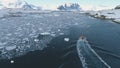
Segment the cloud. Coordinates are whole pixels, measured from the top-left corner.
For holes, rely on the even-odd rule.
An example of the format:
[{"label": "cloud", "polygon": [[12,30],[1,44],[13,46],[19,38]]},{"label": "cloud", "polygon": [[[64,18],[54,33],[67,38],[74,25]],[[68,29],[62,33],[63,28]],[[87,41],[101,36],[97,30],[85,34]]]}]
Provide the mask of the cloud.
[{"label": "cloud", "polygon": [[16,0],[2,0],[0,1],[4,4],[10,3],[14,3],[18,1]]},{"label": "cloud", "polygon": [[81,8],[84,10],[97,10],[95,11],[99,10],[110,9],[112,8],[107,6],[101,5],[97,6],[91,5],[81,5]]},{"label": "cloud", "polygon": [[[11,8],[15,8],[16,7],[16,3],[19,3],[23,1],[24,0],[0,0],[1,3],[6,7]],[[18,7],[18,6],[17,5],[17,7]]]},{"label": "cloud", "polygon": [[14,7],[12,6],[8,6],[8,4],[14,4],[18,1],[16,0],[1,0],[1,2],[4,6],[9,7]]},{"label": "cloud", "polygon": [[94,5],[80,5],[83,10],[92,10],[93,6]]}]

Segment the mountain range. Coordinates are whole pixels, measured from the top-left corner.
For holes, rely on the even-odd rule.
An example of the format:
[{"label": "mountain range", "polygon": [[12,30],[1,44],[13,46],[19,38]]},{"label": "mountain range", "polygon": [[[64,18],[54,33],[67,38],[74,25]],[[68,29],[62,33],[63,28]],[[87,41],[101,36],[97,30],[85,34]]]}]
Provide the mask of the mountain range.
[{"label": "mountain range", "polygon": [[17,9],[15,8],[19,9],[17,8],[24,10],[41,10],[43,8],[27,3],[29,2],[23,1],[19,1],[19,0],[15,2],[14,3],[10,2],[4,5],[1,1],[0,4],[0,9],[8,9],[6,8],[13,9]]}]

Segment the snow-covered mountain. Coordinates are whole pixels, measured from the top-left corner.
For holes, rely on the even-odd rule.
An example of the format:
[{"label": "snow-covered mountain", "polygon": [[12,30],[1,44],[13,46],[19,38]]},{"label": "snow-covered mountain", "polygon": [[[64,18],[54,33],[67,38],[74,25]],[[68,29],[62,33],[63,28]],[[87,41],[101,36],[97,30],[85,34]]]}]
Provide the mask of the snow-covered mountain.
[{"label": "snow-covered mountain", "polygon": [[38,7],[34,5],[30,4],[26,2],[24,2],[24,3],[21,7],[22,9],[27,10],[41,10],[41,7]]},{"label": "snow-covered mountain", "polygon": [[14,2],[10,2],[3,4],[5,3],[0,3],[0,8],[4,8],[3,7],[5,8],[14,9],[18,8],[16,9],[29,10],[41,10],[41,7],[38,7],[34,5],[28,3],[25,1],[17,0]]},{"label": "snow-covered mountain", "polygon": [[61,5],[57,8],[58,10],[67,11],[80,11],[81,9],[79,4],[75,3],[69,3],[67,4]]},{"label": "snow-covered mountain", "polygon": [[23,13],[29,13],[27,14],[32,13],[36,13],[40,11],[41,9],[41,7],[38,7],[34,5],[27,3],[26,1],[17,0],[15,1],[14,1],[10,2],[12,1],[5,3],[4,4],[1,0],[0,5],[0,18],[3,17],[10,17],[15,16],[13,17],[20,16],[24,16],[24,14],[17,14],[18,12]]},{"label": "snow-covered mountain", "polygon": [[105,19],[109,19],[115,22],[120,23],[120,5],[119,5],[114,8],[116,9],[109,9],[105,10],[95,11],[88,12],[89,15],[96,18]]}]

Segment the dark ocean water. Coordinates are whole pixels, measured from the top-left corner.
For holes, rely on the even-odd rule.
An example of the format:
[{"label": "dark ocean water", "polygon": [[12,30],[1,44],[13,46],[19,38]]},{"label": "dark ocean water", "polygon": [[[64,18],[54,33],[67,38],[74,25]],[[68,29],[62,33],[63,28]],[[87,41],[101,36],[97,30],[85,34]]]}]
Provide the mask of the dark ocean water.
[{"label": "dark ocean water", "polygon": [[[1,60],[0,63],[0,68],[82,68],[82,65],[79,58],[77,54],[76,46],[76,42],[80,36],[82,34],[83,34],[87,37],[88,41],[92,42],[91,45],[99,46],[100,47],[106,50],[111,52],[113,54],[120,56],[120,24],[117,24],[113,22],[106,20],[95,19],[90,17],[83,14],[79,19],[78,23],[83,23],[80,25],[74,25],[72,26],[68,29],[69,33],[68,35],[64,35],[56,37],[48,44],[48,47],[41,51],[38,51],[40,50],[30,52],[23,56],[11,59],[15,61],[12,65],[10,62],[10,60]],[[109,65],[113,68],[119,68],[120,66],[120,59],[109,55],[105,53],[98,51],[100,50],[95,49],[95,50]],[[65,42],[63,39],[67,37],[71,39],[70,40],[69,42]]]}]

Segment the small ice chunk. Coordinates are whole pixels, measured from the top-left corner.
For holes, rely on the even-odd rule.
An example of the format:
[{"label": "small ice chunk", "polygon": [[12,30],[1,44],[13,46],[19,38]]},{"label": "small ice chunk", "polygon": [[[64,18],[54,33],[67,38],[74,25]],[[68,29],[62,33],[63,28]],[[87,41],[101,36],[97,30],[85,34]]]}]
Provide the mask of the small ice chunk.
[{"label": "small ice chunk", "polygon": [[29,41],[29,39],[27,38],[22,39],[25,41]]},{"label": "small ice chunk", "polygon": [[22,29],[20,26],[17,30],[17,31],[21,31]]},{"label": "small ice chunk", "polygon": [[50,33],[48,32],[43,32],[45,33],[41,33],[41,35],[50,35]]},{"label": "small ice chunk", "polygon": [[59,28],[58,31],[61,31]]},{"label": "small ice chunk", "polygon": [[16,45],[12,46],[6,46],[5,49],[9,51],[15,49],[16,47]]},{"label": "small ice chunk", "polygon": [[0,49],[3,49],[4,47],[5,46],[0,46]]},{"label": "small ice chunk", "polygon": [[30,23],[25,24],[28,25],[30,25]]},{"label": "small ice chunk", "polygon": [[7,42],[2,43],[4,42],[0,42],[0,46],[3,46],[7,44]]},{"label": "small ice chunk", "polygon": [[60,35],[64,35],[64,33],[60,33]]},{"label": "small ice chunk", "polygon": [[39,42],[39,39],[34,39],[35,42]]},{"label": "small ice chunk", "polygon": [[68,42],[70,39],[68,38],[64,38],[64,41]]},{"label": "small ice chunk", "polygon": [[43,29],[41,28],[37,29],[41,31]]},{"label": "small ice chunk", "polygon": [[2,21],[3,21],[7,20],[3,18]]},{"label": "small ice chunk", "polygon": [[61,16],[58,14],[54,14],[55,17]]},{"label": "small ice chunk", "polygon": [[78,23],[73,24],[76,25],[78,25]]},{"label": "small ice chunk", "polygon": [[57,35],[55,34],[51,34],[51,36],[55,37]]},{"label": "small ice chunk", "polygon": [[22,42],[23,43],[25,43],[30,40],[28,38],[24,38]]},{"label": "small ice chunk", "polygon": [[5,35],[10,36],[13,34],[10,33]]},{"label": "small ice chunk", "polygon": [[13,64],[14,62],[14,60],[11,60],[10,63]]}]

